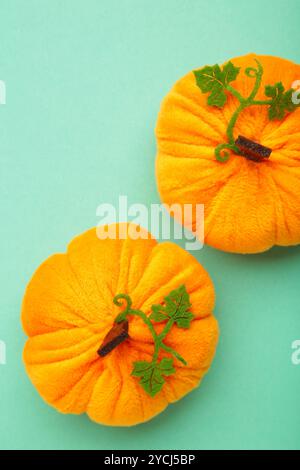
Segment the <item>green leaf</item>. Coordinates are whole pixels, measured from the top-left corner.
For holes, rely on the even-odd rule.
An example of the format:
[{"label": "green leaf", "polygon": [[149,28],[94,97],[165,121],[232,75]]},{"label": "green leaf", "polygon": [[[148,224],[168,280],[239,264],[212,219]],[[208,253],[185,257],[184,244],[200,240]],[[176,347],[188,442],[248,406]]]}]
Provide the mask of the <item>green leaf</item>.
[{"label": "green leaf", "polygon": [[166,376],[169,376],[175,374],[175,369],[173,365],[173,359],[171,358],[163,358],[160,363],[159,366],[159,368],[162,374]]},{"label": "green leaf", "polygon": [[150,316],[150,319],[157,322],[162,322],[174,317],[174,319],[183,315],[191,306],[189,299],[189,294],[188,294],[184,285],[182,285],[177,289],[173,291],[164,299],[166,305],[152,305],[152,312]]},{"label": "green leaf", "polygon": [[166,298],[166,308],[168,315],[172,318],[179,328],[190,328],[190,323],[194,316],[189,310],[191,308],[191,304],[189,299],[189,295],[184,285],[182,285],[177,289],[170,293]]},{"label": "green leaf", "polygon": [[221,79],[222,77],[222,72],[218,64],[211,66],[206,66],[201,69],[194,72],[196,79],[197,86],[201,89],[202,93],[207,93],[224,87]]},{"label": "green leaf", "polygon": [[165,297],[165,305],[152,305],[152,312],[150,316],[150,319],[156,322],[162,322],[172,318],[179,328],[190,328],[190,322],[193,320],[194,316],[189,310],[191,306],[188,293],[184,285],[182,285],[177,289],[171,292],[169,295]]},{"label": "green leaf", "polygon": [[231,82],[236,80],[239,74],[240,70],[240,68],[234,66],[232,62],[228,62],[223,68],[224,79],[224,83],[227,85]]},{"label": "green leaf", "polygon": [[170,376],[176,372],[173,366],[173,358],[165,358],[159,363],[155,363],[155,364],[144,361],[135,362],[133,371],[132,372],[132,376],[140,377],[140,384],[149,395],[153,397],[161,390],[165,382],[164,376]]},{"label": "green leaf", "polygon": [[213,90],[209,97],[207,101],[208,105],[213,106],[215,106],[220,108],[224,107],[227,101],[227,96],[225,92],[226,91],[220,90],[221,91]]},{"label": "green leaf", "polygon": [[168,314],[169,318],[174,316],[178,313],[185,310],[190,308],[191,304],[189,300],[189,295],[184,285],[181,285],[180,287],[175,290],[172,291],[169,295],[165,297],[166,305],[166,310]]},{"label": "green leaf", "polygon": [[139,361],[134,363],[134,368],[131,375],[138,377],[142,377],[147,374],[147,373],[150,369],[151,371],[152,363],[148,363],[147,361]]},{"label": "green leaf", "polygon": [[193,319],[194,319],[194,315],[190,312],[186,312],[181,316],[176,318],[176,323],[179,328],[183,328],[186,329],[190,328],[190,324]]},{"label": "green leaf", "polygon": [[282,120],[288,112],[293,112],[297,107],[297,105],[293,103],[292,98],[293,92],[292,88],[286,92],[282,82],[278,82],[273,86],[269,85],[265,87],[265,95],[270,98],[273,98],[269,108],[269,116],[270,120]]},{"label": "green leaf", "polygon": [[203,68],[194,72],[196,80],[197,86],[201,89],[202,93],[210,93],[208,100],[208,105],[223,108],[227,101],[227,96],[225,91],[230,83],[236,79],[240,72],[240,68],[234,66],[232,62],[228,62],[222,69],[217,64],[213,66],[206,66]]},{"label": "green leaf", "polygon": [[152,312],[149,318],[153,321],[156,322],[162,322],[167,320],[168,318],[167,313],[166,315],[165,307],[161,305],[153,305],[152,308]]}]

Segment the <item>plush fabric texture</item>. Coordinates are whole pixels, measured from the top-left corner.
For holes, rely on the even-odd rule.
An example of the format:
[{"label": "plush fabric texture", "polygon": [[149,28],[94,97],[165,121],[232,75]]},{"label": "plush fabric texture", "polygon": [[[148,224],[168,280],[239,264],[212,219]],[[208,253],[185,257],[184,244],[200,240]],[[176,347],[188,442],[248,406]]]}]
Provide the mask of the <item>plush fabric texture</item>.
[{"label": "plush fabric texture", "polygon": [[[177,82],[163,102],[159,116],[157,127],[158,154],[157,159],[157,177],[159,192],[165,204],[205,204],[205,243],[221,250],[246,254],[266,251],[275,245],[286,246],[300,244],[300,107],[281,121],[269,121],[267,106],[254,106],[247,109],[241,114],[235,129],[236,138],[241,135],[273,149],[270,160],[259,164],[237,155],[233,154],[227,163],[219,163],[216,159],[214,153],[216,145],[227,142],[226,131],[229,121],[237,106],[237,99],[229,95],[228,102],[223,109],[207,106],[207,96],[197,87],[194,74],[190,73]],[[290,89],[295,81],[300,79],[300,66],[280,58],[252,54],[231,60],[234,65],[243,69],[233,85],[243,96],[247,96],[253,88],[253,79],[245,77],[244,68],[255,66],[254,58],[258,58],[264,68],[263,82],[256,99],[261,100],[266,99],[264,92],[265,85],[282,81],[286,89]],[[193,231],[196,228],[193,220]]]},{"label": "plush fabric texture", "polygon": [[[214,288],[208,274],[192,256],[176,245],[169,242],[158,244],[153,238],[133,240],[128,235],[130,225],[122,224],[116,227],[126,231],[127,236],[125,240],[98,239],[95,228],[72,240],[66,254],[57,254],[51,257],[38,268],[27,288],[23,303],[22,314],[23,327],[29,338],[24,349],[24,359],[27,372],[32,382],[44,400],[61,412],[77,414],[87,413],[90,418],[98,423],[115,426],[130,426],[149,420],[196,387],[208,370],[214,355],[218,338],[218,324],[212,313],[215,301]],[[150,315],[152,305],[161,303],[168,293],[182,284],[186,286],[192,305],[191,311],[196,317],[191,323],[191,328],[186,330],[173,327],[165,342],[185,358],[188,363],[186,367],[175,359],[176,374],[166,378],[166,384],[155,398],[151,398],[139,384],[137,378],[131,376],[133,362],[141,360],[151,360],[153,352],[153,338],[141,318],[131,317],[129,323],[130,339],[121,344],[104,358],[98,356],[97,351],[121,309],[113,304],[114,295],[125,292],[131,296],[134,307]],[[158,332],[162,325],[157,325]],[[144,230],[143,236],[148,235]]]}]

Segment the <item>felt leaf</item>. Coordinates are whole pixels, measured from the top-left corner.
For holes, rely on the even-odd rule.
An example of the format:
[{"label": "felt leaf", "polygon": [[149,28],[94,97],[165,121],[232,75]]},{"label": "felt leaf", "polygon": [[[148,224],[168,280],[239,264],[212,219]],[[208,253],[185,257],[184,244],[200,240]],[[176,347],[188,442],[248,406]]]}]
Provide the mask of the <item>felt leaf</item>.
[{"label": "felt leaf", "polygon": [[134,363],[134,368],[131,375],[134,376],[138,377],[142,377],[150,370],[151,370],[152,365],[153,364],[146,361],[139,361]]},{"label": "felt leaf", "polygon": [[150,316],[150,319],[156,322],[162,322],[172,318],[177,325],[178,326],[184,328],[188,328],[190,322],[194,317],[192,313],[188,311],[191,306],[188,293],[184,285],[182,285],[177,289],[173,291],[167,296],[165,298],[165,305],[152,305],[152,312]]},{"label": "felt leaf", "polygon": [[222,75],[222,72],[218,64],[211,66],[206,66],[194,72],[196,79],[197,86],[200,88],[203,93],[206,93],[223,88],[223,84],[221,79]]},{"label": "felt leaf", "polygon": [[236,80],[239,74],[240,70],[240,68],[239,67],[235,67],[231,61],[230,61],[223,67],[224,81],[225,84],[227,85],[231,82]]},{"label": "felt leaf", "polygon": [[231,61],[222,67],[222,70],[218,64],[211,66],[206,66],[203,68],[194,72],[196,80],[197,86],[201,89],[202,93],[210,93],[208,100],[208,105],[223,108],[227,101],[227,96],[225,91],[230,83],[236,79],[240,71],[240,68],[234,66]]},{"label": "felt leaf", "polygon": [[175,319],[185,315],[191,306],[188,292],[186,291],[186,287],[183,285],[177,289],[173,291],[165,298],[166,304],[166,311],[168,316]]},{"label": "felt leaf", "polygon": [[207,101],[208,105],[213,106],[215,106],[221,108],[226,104],[227,100],[227,96],[225,92],[226,91],[220,90],[221,91],[215,90],[209,96]]},{"label": "felt leaf", "polygon": [[193,319],[194,319],[194,315],[190,312],[185,312],[180,316],[176,317],[176,323],[179,328],[183,328],[186,329],[190,328],[190,324]]},{"label": "felt leaf", "polygon": [[140,384],[149,395],[153,397],[161,390],[165,382],[164,376],[168,376],[173,374],[176,372],[173,366],[173,358],[165,358],[159,363],[150,363],[146,361],[139,361],[134,363],[134,368],[132,372],[132,376],[140,377]]},{"label": "felt leaf", "polygon": [[294,111],[298,106],[292,102],[293,89],[286,91],[282,83],[280,81],[274,85],[275,86],[269,85],[265,87],[265,95],[270,98],[273,98],[269,108],[269,116],[270,120],[281,120],[285,117],[286,113]]},{"label": "felt leaf", "polygon": [[168,318],[165,307],[161,305],[153,305],[152,308],[152,312],[149,318],[153,321],[156,322],[162,322],[167,320]]},{"label": "felt leaf", "polygon": [[162,374],[166,376],[168,376],[176,373],[175,369],[173,365],[173,359],[171,358],[163,358],[159,365],[159,368]]}]

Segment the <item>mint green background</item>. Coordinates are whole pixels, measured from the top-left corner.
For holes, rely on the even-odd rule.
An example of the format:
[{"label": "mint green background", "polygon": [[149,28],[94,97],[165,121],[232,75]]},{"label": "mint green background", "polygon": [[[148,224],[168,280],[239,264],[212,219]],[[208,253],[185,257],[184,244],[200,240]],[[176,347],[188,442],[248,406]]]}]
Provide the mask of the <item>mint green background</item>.
[{"label": "mint green background", "polygon": [[7,84],[7,105],[0,107],[1,206],[0,319],[0,338],[7,343],[8,364],[0,367],[0,448],[69,449],[131,449],[300,448],[300,368],[291,364],[291,343],[300,337],[300,302],[299,298],[300,248],[275,249],[263,255],[245,257],[221,253],[207,247],[196,255],[214,278],[218,298],[216,312],[222,333],[216,358],[210,373],[200,388],[149,423],[128,430],[103,427],[93,424],[86,417],[61,416],[43,403],[26,377],[21,359],[25,339],[19,321],[20,306],[26,284],[36,267],[53,252],[63,251],[72,237],[97,223],[96,208],[101,202],[117,202],[119,194],[128,195],[130,202],[159,203],[154,172],[155,147],[154,128],[161,100],[176,80],[190,70],[207,63],[222,62],[231,57],[252,51],[282,56],[299,62],[299,34],[300,0],[219,0],[0,0],[0,78]]}]

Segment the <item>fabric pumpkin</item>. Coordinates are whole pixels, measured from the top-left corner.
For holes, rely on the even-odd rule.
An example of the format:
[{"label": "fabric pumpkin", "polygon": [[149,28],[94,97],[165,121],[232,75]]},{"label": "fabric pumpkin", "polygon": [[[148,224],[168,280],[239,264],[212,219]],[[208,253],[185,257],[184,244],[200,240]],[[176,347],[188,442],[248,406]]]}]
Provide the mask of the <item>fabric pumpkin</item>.
[{"label": "fabric pumpkin", "polygon": [[[24,349],[24,359],[27,372],[32,382],[44,400],[62,413],[87,414],[95,422],[113,426],[130,426],[149,420],[197,386],[209,368],[214,355],[218,337],[218,325],[212,314],[215,298],[213,285],[207,273],[192,256],[176,245],[168,242],[159,244],[144,230],[142,239],[133,240],[129,235],[130,224],[122,224],[114,228],[125,230],[125,239],[99,239],[95,229],[90,230],[74,239],[70,244],[66,254],[56,254],[43,263],[35,273],[27,288],[23,302],[22,319],[24,329],[29,338]],[[130,295],[134,306],[149,315],[152,304],[161,304],[166,295],[183,283],[190,295],[191,311],[195,317],[189,329],[180,329],[174,325],[166,340],[166,344],[175,349],[187,360],[187,367],[175,361],[176,374],[166,378],[164,388],[153,398],[147,394],[131,374],[133,363],[138,360],[149,360],[153,352],[153,341],[149,331],[140,318],[132,317],[129,322],[129,338],[103,358],[96,352],[121,310],[112,302],[116,294],[125,293]]]},{"label": "fabric pumpkin", "polygon": [[[193,71],[177,82],[163,102],[159,116],[156,133],[158,142],[157,171],[158,188],[162,199],[167,205],[178,204],[205,204],[205,243],[221,250],[243,254],[263,252],[276,245],[285,246],[300,244],[300,107],[280,120],[270,121],[267,106],[252,106],[244,110],[237,121],[235,131],[236,136],[242,135],[271,149],[272,153],[269,159],[260,163],[254,162],[235,154],[224,164],[216,160],[214,152],[216,147],[226,141],[226,131],[229,121],[237,106],[237,100],[233,95],[229,96],[226,105],[221,109],[207,105],[207,96],[198,87],[195,78]],[[287,90],[291,89],[294,82],[300,79],[300,66],[291,62],[280,58],[251,54],[231,60],[234,65],[242,70],[255,65],[255,59],[260,61],[264,70],[262,83],[257,96],[257,100],[266,100],[265,85],[281,82]],[[241,72],[232,85],[244,96],[248,96],[253,87],[253,79]],[[194,219],[192,227],[196,231]]]}]

